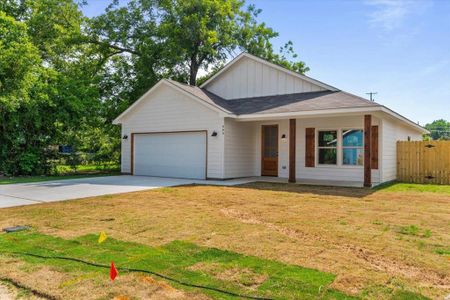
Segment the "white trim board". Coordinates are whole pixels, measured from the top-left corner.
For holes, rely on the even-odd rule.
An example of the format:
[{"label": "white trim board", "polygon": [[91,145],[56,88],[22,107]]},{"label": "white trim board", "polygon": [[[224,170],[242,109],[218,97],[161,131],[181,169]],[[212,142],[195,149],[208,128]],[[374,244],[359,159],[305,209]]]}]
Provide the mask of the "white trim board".
[{"label": "white trim board", "polygon": [[235,116],[236,121],[254,121],[271,120],[291,118],[305,118],[325,116],[336,115],[334,116],[345,115],[358,115],[362,113],[375,113],[379,112],[384,113],[395,119],[399,120],[403,122],[407,125],[424,134],[429,133],[429,131],[417,124],[384,106],[380,105],[379,106],[369,107],[357,107],[345,108],[329,109],[293,112],[281,113],[257,114],[248,114]]}]

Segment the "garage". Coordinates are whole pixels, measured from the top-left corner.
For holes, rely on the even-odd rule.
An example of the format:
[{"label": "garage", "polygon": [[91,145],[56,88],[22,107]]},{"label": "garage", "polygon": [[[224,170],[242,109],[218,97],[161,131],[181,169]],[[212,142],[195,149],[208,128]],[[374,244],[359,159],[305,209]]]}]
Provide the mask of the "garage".
[{"label": "garage", "polygon": [[194,132],[147,133],[137,133],[133,134],[133,154],[132,159],[134,175],[198,179],[206,179],[207,147],[206,131],[196,131]]}]

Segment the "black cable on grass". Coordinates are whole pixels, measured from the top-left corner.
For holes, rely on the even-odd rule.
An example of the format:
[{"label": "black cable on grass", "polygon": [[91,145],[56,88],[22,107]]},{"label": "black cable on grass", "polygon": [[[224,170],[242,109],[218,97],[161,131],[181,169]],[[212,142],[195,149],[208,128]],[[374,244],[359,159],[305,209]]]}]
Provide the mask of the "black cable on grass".
[{"label": "black cable on grass", "polygon": [[[274,300],[271,298],[261,297],[239,294],[220,289],[213,287],[194,284],[178,280],[159,273],[147,270],[130,268],[120,267],[115,268],[120,271],[131,272],[144,273],[156,276],[164,279],[170,281],[177,283],[184,286],[197,288],[207,290],[213,291],[232,296],[246,299],[261,300]],[[102,268],[110,269],[110,266],[86,261],[80,259],[68,257],[56,256],[46,256],[23,252],[8,252],[0,251],[0,253],[19,255],[23,255],[37,258],[46,259],[54,259],[72,261],[82,263],[86,265]]]},{"label": "black cable on grass", "polygon": [[10,284],[19,289],[28,291],[29,292],[35,296],[37,296],[37,297],[49,300],[56,300],[60,299],[56,297],[46,293],[37,290],[24,285],[10,278],[4,277],[0,277],[0,281],[6,282]]}]

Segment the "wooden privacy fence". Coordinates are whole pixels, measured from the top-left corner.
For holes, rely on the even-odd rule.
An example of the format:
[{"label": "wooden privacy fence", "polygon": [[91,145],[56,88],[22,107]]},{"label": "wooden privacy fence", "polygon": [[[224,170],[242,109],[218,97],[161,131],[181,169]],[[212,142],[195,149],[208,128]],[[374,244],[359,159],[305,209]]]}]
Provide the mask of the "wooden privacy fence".
[{"label": "wooden privacy fence", "polygon": [[450,141],[399,141],[397,144],[397,179],[402,182],[419,183],[450,184]]}]

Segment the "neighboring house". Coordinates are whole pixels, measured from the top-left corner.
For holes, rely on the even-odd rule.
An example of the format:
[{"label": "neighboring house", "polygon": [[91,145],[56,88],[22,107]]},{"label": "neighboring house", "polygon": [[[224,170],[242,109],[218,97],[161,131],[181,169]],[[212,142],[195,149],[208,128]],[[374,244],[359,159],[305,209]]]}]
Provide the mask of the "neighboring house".
[{"label": "neighboring house", "polygon": [[370,186],[396,179],[396,142],[400,140],[420,140],[427,130],[384,106],[345,92],[309,77],[296,73],[247,53],[242,53],[198,88],[170,80],[162,80],[152,88],[117,118],[113,124],[122,124],[122,172],[137,175],[206,179],[224,179],[255,176],[274,176],[288,179],[292,182],[361,185]]}]

